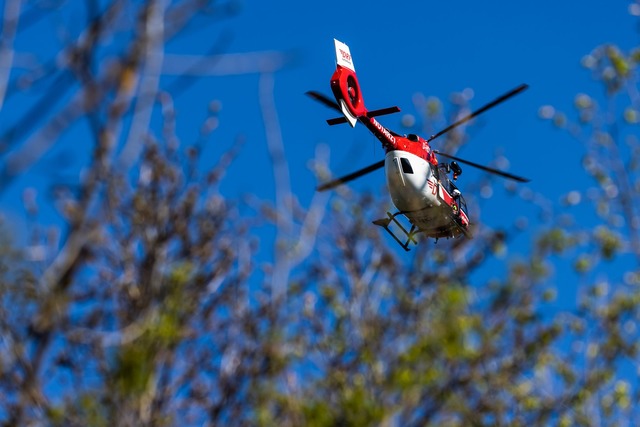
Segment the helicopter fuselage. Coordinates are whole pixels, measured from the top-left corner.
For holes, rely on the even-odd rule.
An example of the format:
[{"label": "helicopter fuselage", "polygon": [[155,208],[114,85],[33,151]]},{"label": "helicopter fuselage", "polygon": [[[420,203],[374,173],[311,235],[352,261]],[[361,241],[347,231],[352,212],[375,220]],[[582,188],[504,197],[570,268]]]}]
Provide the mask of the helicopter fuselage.
[{"label": "helicopter fuselage", "polygon": [[460,234],[468,227],[469,221],[464,200],[454,184],[448,180],[445,169],[445,165],[434,164],[410,152],[402,150],[388,150],[385,159],[385,169],[387,184],[390,196],[395,207],[414,225],[427,236],[436,238],[445,237],[454,237]]}]

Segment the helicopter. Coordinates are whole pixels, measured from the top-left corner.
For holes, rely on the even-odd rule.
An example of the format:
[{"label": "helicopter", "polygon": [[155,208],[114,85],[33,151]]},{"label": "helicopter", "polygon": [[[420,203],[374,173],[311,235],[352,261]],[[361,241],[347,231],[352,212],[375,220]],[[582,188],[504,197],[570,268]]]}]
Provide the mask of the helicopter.
[{"label": "helicopter", "polygon": [[[377,121],[375,117],[400,112],[400,108],[396,106],[369,111],[365,106],[350,50],[346,44],[334,39],[336,59],[336,68],[329,83],[336,101],[317,91],[305,92],[313,99],[343,115],[326,121],[330,125],[349,123],[353,128],[359,121],[380,141],[385,151],[385,159],[349,174],[317,186],[317,191],[326,191],[384,167],[389,194],[396,209],[395,213],[387,212],[387,217],[375,220],[373,224],[384,228],[405,251],[410,251],[410,243],[417,244],[416,235],[421,234],[436,241],[441,238],[472,237],[467,206],[464,198],[454,182],[462,173],[461,163],[519,182],[528,182],[528,179],[497,169],[475,163],[431,148],[430,142],[488,110],[527,89],[528,84],[522,84],[507,92],[475,111],[449,125],[427,139],[415,134],[402,135],[387,128]],[[393,222],[402,233],[400,238],[389,226]],[[411,226],[406,228],[399,220],[404,216]],[[438,161],[438,155],[453,160],[448,163]]]}]

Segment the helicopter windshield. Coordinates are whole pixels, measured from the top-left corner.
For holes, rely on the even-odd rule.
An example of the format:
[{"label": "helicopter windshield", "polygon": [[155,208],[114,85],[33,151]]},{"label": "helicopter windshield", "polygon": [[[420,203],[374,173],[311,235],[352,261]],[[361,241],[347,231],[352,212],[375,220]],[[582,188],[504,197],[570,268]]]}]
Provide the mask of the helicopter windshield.
[{"label": "helicopter windshield", "polygon": [[443,186],[449,194],[453,194],[453,191],[457,189],[455,185],[449,178],[448,174],[450,170],[450,164],[446,163],[439,164],[437,169],[438,173],[438,178]]}]

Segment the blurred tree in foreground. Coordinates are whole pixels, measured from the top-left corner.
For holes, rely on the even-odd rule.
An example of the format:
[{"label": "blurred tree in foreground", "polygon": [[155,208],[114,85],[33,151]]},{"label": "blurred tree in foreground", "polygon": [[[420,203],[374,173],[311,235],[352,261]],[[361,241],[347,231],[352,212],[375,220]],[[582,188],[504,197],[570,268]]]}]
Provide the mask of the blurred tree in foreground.
[{"label": "blurred tree in foreground", "polygon": [[[483,284],[472,282],[472,275],[506,247],[518,227],[476,230],[477,238],[419,245],[411,258],[399,258],[369,221],[380,214],[381,201],[340,188],[330,204],[322,194],[303,207],[290,192],[287,168],[272,95],[273,75],[280,63],[276,52],[265,57],[258,94],[277,187],[275,203],[251,200],[256,216],[240,215],[239,201],[223,197],[218,187],[236,151],[227,152],[207,171],[201,165],[202,143],[215,128],[215,108],[202,126],[202,141],[190,144],[175,134],[174,96],[186,82],[179,78],[167,89],[159,81],[160,72],[172,67],[161,47],[196,19],[218,19],[233,10],[232,4],[195,1],[169,3],[153,1],[135,5],[118,1],[88,10],[86,24],[56,58],[37,58],[37,65],[23,70],[24,54],[14,49],[21,34],[48,12],[42,4],[5,3],[0,50],[0,100],[6,120],[1,136],[3,189],[52,148],[80,130],[93,149],[76,182],[52,185],[49,199],[25,190],[24,205],[31,229],[26,245],[15,244],[5,232],[0,247],[0,420],[6,425],[50,424],[55,425],[437,425],[514,424],[597,425],[640,421],[638,374],[639,277],[637,139],[633,134],[640,112],[637,95],[637,53],[610,46],[599,47],[583,61],[605,89],[603,96],[578,95],[576,121],[548,106],[540,114],[575,135],[585,146],[584,166],[596,186],[568,193],[564,202],[578,213],[595,212],[593,223],[574,223],[563,206],[537,227],[530,252],[505,259],[506,274]],[[582,286],[575,309],[554,310],[553,270],[569,262]],[[276,230],[273,261],[265,266],[254,262],[258,239],[254,231],[265,224],[256,218],[266,218]],[[426,126],[439,119],[443,104],[433,99],[418,105]],[[464,132],[449,134],[446,145],[452,150],[464,142]],[[48,228],[43,211],[56,209],[61,224]],[[312,167],[321,178],[327,173],[321,150]],[[16,112],[5,108],[21,96],[30,107]],[[468,106],[468,97],[455,97],[451,115]],[[74,9],[61,11],[63,17],[73,16]]]}]

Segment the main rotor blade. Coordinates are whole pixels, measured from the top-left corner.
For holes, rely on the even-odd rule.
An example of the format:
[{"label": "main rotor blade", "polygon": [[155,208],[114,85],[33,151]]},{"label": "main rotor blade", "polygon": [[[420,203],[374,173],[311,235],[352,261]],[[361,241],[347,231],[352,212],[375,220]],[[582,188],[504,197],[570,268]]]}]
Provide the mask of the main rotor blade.
[{"label": "main rotor blade", "polygon": [[437,154],[457,161],[482,170],[510,179],[520,182],[528,182],[531,180],[515,175],[511,174],[507,172],[482,165],[466,160],[462,159],[458,157],[443,153],[436,150],[432,150]]},{"label": "main rotor blade", "polygon": [[456,127],[460,125],[465,123],[475,117],[481,114],[491,108],[503,102],[517,94],[523,91],[529,87],[527,84],[522,84],[499,97],[463,118],[450,125],[444,129],[433,135],[426,141],[429,142],[442,135],[450,131]]},{"label": "main rotor blade", "polygon": [[319,92],[315,91],[307,91],[305,94],[312,98],[330,108],[342,113],[339,105],[333,100],[327,96]]},{"label": "main rotor blade", "polygon": [[345,183],[353,180],[359,177],[383,167],[385,163],[383,160],[376,163],[352,173],[328,182],[317,187],[316,191],[324,191],[332,189]]}]

